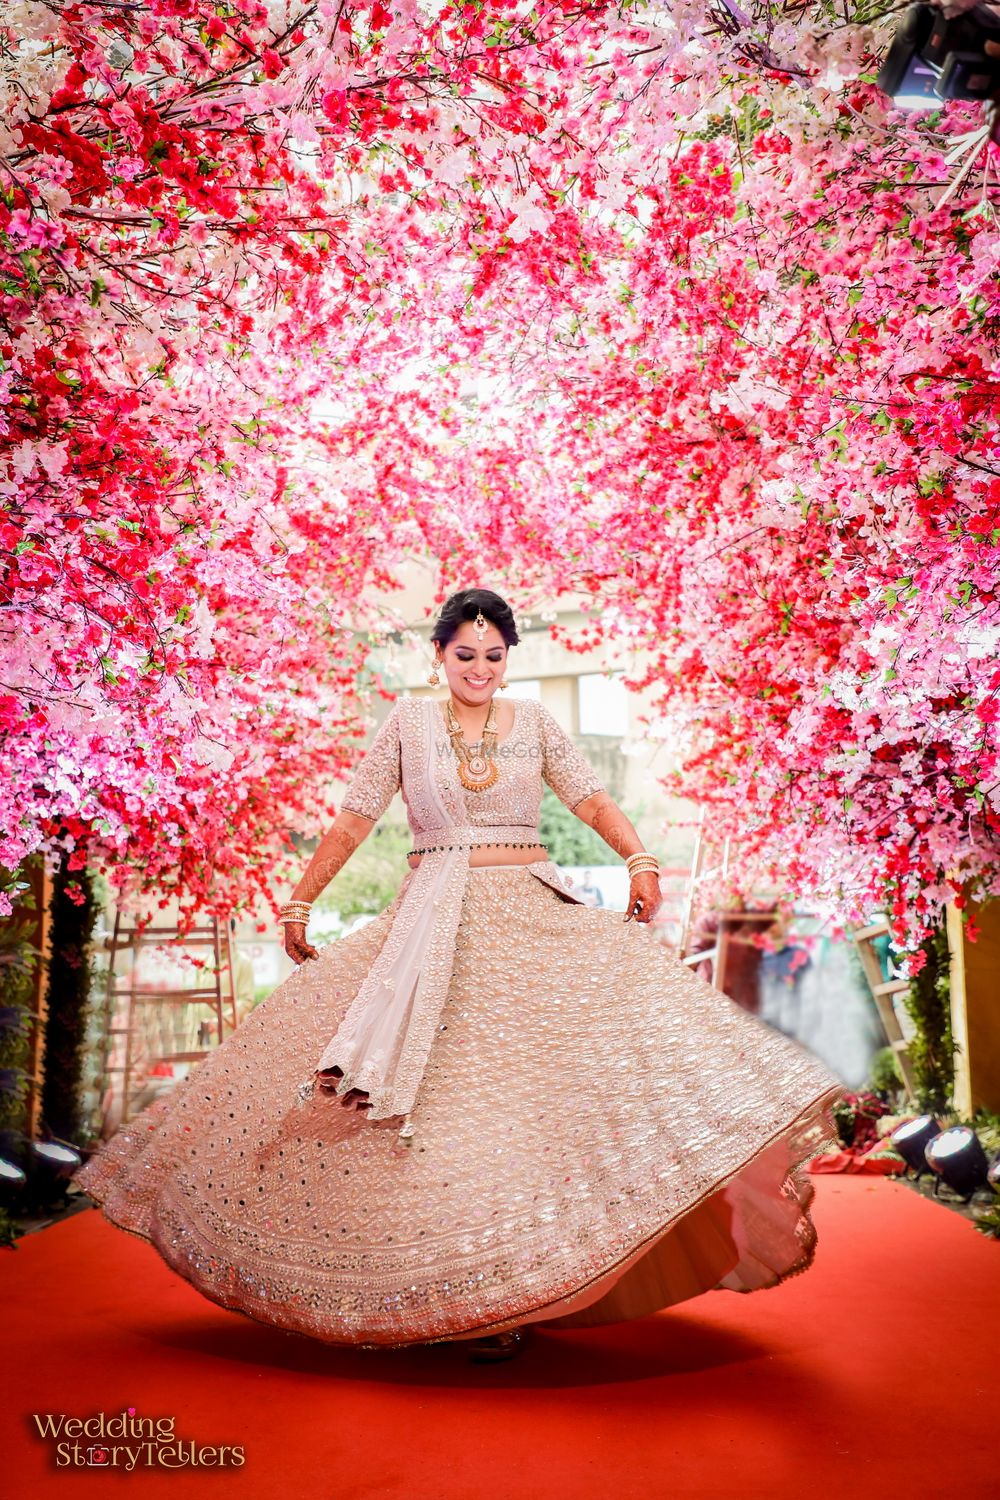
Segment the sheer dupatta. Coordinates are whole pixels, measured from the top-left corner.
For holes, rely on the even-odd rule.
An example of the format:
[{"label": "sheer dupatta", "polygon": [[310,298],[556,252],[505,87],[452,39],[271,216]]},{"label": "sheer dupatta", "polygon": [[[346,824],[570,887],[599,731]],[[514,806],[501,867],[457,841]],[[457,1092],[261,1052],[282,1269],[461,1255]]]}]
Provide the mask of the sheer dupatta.
[{"label": "sheer dupatta", "polygon": [[[384,945],[316,1066],[314,1078],[324,1089],[341,1095],[353,1088],[367,1091],[371,1104],[364,1117],[376,1120],[409,1112],[416,1094],[450,980],[456,933],[469,858],[468,846],[423,854],[419,865],[408,872],[400,889],[401,900]],[[429,819],[447,831],[464,822],[464,809],[449,804],[438,788],[434,773],[436,738],[431,732],[428,713],[408,713],[400,715],[401,770],[403,793],[411,814],[418,808],[421,824]],[[319,1075],[336,1065],[344,1071],[341,1080]],[[434,710],[431,700],[417,701],[411,707]],[[407,1139],[414,1131],[408,1118],[403,1127]]]},{"label": "sheer dupatta", "polygon": [[[352,1089],[366,1090],[372,1103],[365,1117],[374,1120],[407,1113],[413,1105],[450,980],[455,940],[469,860],[468,847],[423,854],[420,865],[404,880],[402,900],[383,947],[335,1033],[317,1063],[316,1075],[321,1087],[341,1095]],[[337,1065],[344,1071],[341,1080],[323,1079],[320,1074]],[[414,1133],[409,1119],[402,1127],[408,1137]]]}]

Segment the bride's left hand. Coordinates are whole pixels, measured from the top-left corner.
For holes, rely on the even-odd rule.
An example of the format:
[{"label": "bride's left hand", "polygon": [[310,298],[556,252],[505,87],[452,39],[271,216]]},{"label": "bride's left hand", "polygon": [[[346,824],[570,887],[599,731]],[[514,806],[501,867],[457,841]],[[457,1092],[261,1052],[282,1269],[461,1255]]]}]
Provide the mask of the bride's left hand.
[{"label": "bride's left hand", "polygon": [[[627,909],[625,921],[633,919],[641,923],[651,922],[662,903],[662,894],[660,890],[658,875],[651,871],[639,872],[631,878]],[[641,907],[636,911],[636,902],[641,902]]]}]

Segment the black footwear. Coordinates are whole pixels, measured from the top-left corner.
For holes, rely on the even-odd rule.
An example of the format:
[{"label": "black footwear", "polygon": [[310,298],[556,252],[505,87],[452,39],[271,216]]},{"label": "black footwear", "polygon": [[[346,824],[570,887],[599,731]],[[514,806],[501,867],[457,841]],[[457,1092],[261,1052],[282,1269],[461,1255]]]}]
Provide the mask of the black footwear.
[{"label": "black footwear", "polygon": [[496,1334],[487,1336],[470,1342],[470,1359],[475,1362],[493,1362],[510,1359],[520,1353],[526,1341],[524,1328],[515,1328]]}]

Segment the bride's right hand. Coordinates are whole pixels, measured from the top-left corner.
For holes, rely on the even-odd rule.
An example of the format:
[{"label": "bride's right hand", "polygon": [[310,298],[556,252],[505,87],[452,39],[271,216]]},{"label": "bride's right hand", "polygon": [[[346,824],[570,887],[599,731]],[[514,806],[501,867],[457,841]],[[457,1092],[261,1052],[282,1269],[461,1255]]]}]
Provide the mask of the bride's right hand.
[{"label": "bride's right hand", "polygon": [[286,953],[297,964],[301,964],[306,958],[317,959],[319,955],[317,949],[306,941],[306,928],[304,923],[285,923],[284,928],[284,945]]}]

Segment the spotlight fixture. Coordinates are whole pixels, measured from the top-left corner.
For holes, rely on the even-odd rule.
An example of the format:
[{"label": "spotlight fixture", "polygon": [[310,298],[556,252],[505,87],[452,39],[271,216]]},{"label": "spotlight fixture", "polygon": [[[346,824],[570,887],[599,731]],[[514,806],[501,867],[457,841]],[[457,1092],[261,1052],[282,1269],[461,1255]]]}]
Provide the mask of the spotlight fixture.
[{"label": "spotlight fixture", "polygon": [[0,1157],[0,1201],[7,1202],[23,1188],[27,1180],[26,1175],[22,1169],[14,1163],[4,1157]]},{"label": "spotlight fixture", "polygon": [[57,1139],[51,1139],[46,1141],[33,1141],[30,1145],[30,1160],[29,1169],[32,1190],[42,1195],[42,1201],[47,1201],[52,1192],[60,1192],[65,1200],[68,1185],[77,1168],[82,1165],[82,1155],[68,1143]]},{"label": "spotlight fixture", "polygon": [[988,1183],[988,1163],[981,1141],[969,1126],[955,1126],[941,1132],[929,1142],[925,1149],[926,1162],[939,1177],[934,1189],[936,1195],[942,1180],[957,1194],[967,1200],[979,1189]]},{"label": "spotlight fixture", "polygon": [[913,109],[936,109],[945,100],[991,100],[1000,89],[1000,56],[991,56],[986,50],[987,43],[1000,43],[1000,18],[985,5],[979,4],[962,14],[948,17],[935,6],[919,3],[910,6],[901,19],[875,82],[899,107]]},{"label": "spotlight fixture", "polygon": [[890,1140],[894,1148],[907,1164],[907,1168],[915,1172],[918,1180],[930,1167],[925,1157],[925,1147],[941,1133],[941,1127],[933,1115],[924,1115],[899,1125],[891,1134]]},{"label": "spotlight fixture", "polygon": [[69,1177],[82,1162],[81,1154],[67,1143],[54,1139],[46,1141],[35,1141],[31,1143],[31,1149],[37,1161],[55,1175]]}]

